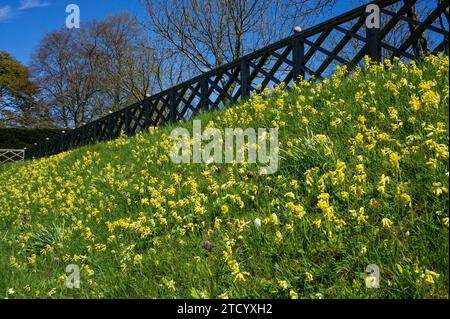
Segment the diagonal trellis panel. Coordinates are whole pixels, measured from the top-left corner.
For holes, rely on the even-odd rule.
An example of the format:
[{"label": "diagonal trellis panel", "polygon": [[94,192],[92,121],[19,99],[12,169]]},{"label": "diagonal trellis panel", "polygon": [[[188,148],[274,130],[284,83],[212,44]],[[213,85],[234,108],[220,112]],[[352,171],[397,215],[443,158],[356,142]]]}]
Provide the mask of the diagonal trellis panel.
[{"label": "diagonal trellis panel", "polygon": [[[378,5],[380,9],[380,29],[367,29],[365,22],[366,18],[366,6],[362,6],[258,50],[239,59],[147,98],[124,109],[111,114],[26,150],[27,159],[47,156],[88,144],[117,138],[123,132],[129,136],[145,130],[152,126],[159,126],[165,123],[189,119],[199,112],[226,107],[229,103],[250,97],[253,92],[284,83],[289,86],[300,77],[309,80],[319,80],[330,76],[337,66],[346,65],[351,69],[363,63],[365,54],[379,61],[396,57],[403,60],[420,59],[427,53],[449,53],[449,0],[379,0],[371,2]],[[434,5],[426,11],[425,3]]]},{"label": "diagonal trellis panel", "polygon": [[6,163],[8,162],[21,161],[25,159],[25,150],[21,149],[0,149],[0,164]]}]

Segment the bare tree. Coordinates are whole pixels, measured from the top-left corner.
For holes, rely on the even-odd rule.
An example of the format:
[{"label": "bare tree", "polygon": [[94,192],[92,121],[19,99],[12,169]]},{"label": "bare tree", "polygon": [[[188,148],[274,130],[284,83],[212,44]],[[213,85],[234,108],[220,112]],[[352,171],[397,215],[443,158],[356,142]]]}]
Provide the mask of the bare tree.
[{"label": "bare tree", "polygon": [[155,74],[156,62],[154,50],[147,35],[137,19],[127,14],[116,14],[102,21],[93,21],[87,29],[87,43],[96,43],[98,53],[104,60],[103,67],[98,71],[101,73],[102,81],[105,84],[104,91],[109,97],[108,101],[112,104],[112,109],[117,110],[128,104],[142,99],[152,92],[155,85]]},{"label": "bare tree", "polygon": [[170,47],[165,47],[161,40],[155,46],[159,49],[155,51],[155,58],[157,62],[156,73],[157,83],[159,91],[172,87],[181,82],[185,79],[193,77],[195,75],[195,70],[191,67],[188,59],[185,55]]},{"label": "bare tree", "polygon": [[76,127],[88,119],[87,113],[90,106],[90,102],[94,95],[99,91],[98,82],[95,66],[95,54],[93,48],[83,47],[77,40],[77,33],[64,29],[47,34],[42,41],[35,54],[31,65],[31,69],[34,75],[43,95],[43,99],[47,101],[53,113],[56,117],[65,127],[69,127],[73,123]]},{"label": "bare tree", "polygon": [[90,21],[83,29],[77,30],[62,29],[48,34],[42,41],[33,59],[32,71],[42,91],[42,100],[46,102],[60,123],[65,127],[73,126],[77,127],[98,117],[104,115],[110,110],[118,110],[133,102],[140,101],[153,92],[158,84],[158,64],[154,50],[146,34],[138,22],[132,17],[126,14],[118,14],[101,21]]},{"label": "bare tree", "polygon": [[313,18],[332,5],[336,0],[300,0],[294,1],[280,0],[152,0],[147,0],[146,5],[149,21],[149,27],[170,49],[183,55],[198,72],[213,68],[236,59],[247,53],[283,37],[292,32],[293,27],[299,24],[305,27],[312,23]]}]

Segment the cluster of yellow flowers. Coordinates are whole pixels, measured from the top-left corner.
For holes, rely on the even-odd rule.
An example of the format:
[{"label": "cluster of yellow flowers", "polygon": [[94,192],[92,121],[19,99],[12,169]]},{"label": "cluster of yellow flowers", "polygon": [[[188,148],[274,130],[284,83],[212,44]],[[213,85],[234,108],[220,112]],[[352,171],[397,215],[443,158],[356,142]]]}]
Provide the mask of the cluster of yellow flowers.
[{"label": "cluster of yellow flowers", "polygon": [[[441,92],[437,80],[422,80],[425,71],[413,62],[408,66],[399,60],[381,65],[373,65],[365,71],[358,69],[349,76],[345,67],[339,68],[333,76],[313,86],[311,82],[295,83],[290,91],[281,86],[256,94],[246,102],[218,113],[208,123],[209,127],[255,126],[280,128],[280,149],[285,151],[287,163],[297,163],[290,172],[283,171],[272,176],[247,177],[247,172],[257,170],[252,164],[208,165],[171,164],[169,153],[174,143],[166,130],[154,128],[133,138],[123,136],[102,146],[67,152],[47,158],[8,167],[0,171],[0,229],[11,228],[12,234],[0,234],[0,242],[11,248],[7,257],[11,268],[22,271],[39,269],[55,257],[67,263],[78,263],[89,278],[86,284],[93,292],[103,278],[101,263],[105,261],[124,274],[133,270],[139,272],[143,265],[150,265],[159,272],[166,247],[179,247],[184,257],[191,248],[190,244],[202,236],[212,240],[213,248],[207,252],[214,256],[215,243],[220,248],[220,262],[232,282],[218,297],[227,298],[236,285],[249,285],[258,269],[250,264],[248,255],[255,251],[255,238],[259,238],[258,245],[275,245],[280,252],[286,244],[307,232],[330,243],[370,226],[384,230],[382,236],[404,235],[403,227],[414,222],[418,198],[413,194],[422,194],[435,203],[438,222],[448,229],[448,174],[448,125],[443,118],[433,118],[427,113],[448,104],[448,87]],[[54,296],[64,290],[64,270],[43,285],[29,282],[10,291],[10,295],[20,290],[40,295]],[[344,97],[331,94],[344,81],[353,81],[357,91],[351,99],[353,107],[343,107]],[[180,291],[180,280],[172,276],[175,272],[160,277],[159,286],[174,294]],[[272,279],[271,284],[286,292],[286,296],[297,299],[302,293],[286,280]],[[425,61],[438,70],[436,76],[448,73],[448,58],[431,56]],[[386,79],[381,86],[371,80],[358,81],[363,72],[378,74],[384,71]],[[406,177],[414,170],[425,172],[429,178],[421,177],[425,185],[414,185]],[[440,275],[426,268],[422,281],[432,285]],[[380,90],[390,91],[392,100],[387,104],[377,99]],[[394,100],[411,91],[409,105],[397,105]],[[309,285],[317,282],[309,268],[301,271]],[[193,250],[189,260],[203,261],[199,251]],[[363,244],[364,255],[370,252],[369,241]],[[400,73],[409,75],[411,79],[397,78]],[[322,293],[313,293],[312,297],[322,298]],[[204,295],[202,286],[195,294]]]}]

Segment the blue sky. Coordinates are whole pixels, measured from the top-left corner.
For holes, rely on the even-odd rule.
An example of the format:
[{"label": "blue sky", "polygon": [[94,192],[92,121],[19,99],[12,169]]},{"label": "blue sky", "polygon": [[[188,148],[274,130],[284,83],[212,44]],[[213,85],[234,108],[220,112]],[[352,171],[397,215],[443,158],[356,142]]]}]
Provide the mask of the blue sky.
[{"label": "blue sky", "polygon": [[[146,15],[142,0],[0,0],[0,51],[7,51],[24,64],[28,65],[32,53],[45,33],[64,26],[67,15],[65,11],[66,6],[72,3],[77,4],[80,8],[80,13],[81,27],[83,27],[83,21],[88,21],[92,19],[102,19],[112,14],[120,12],[127,12],[142,17]],[[340,0],[332,15],[335,16],[347,10],[355,7],[354,0]]]},{"label": "blue sky", "polygon": [[7,51],[24,64],[28,64],[31,54],[45,33],[61,27],[65,25],[65,20],[68,14],[65,11],[66,6],[72,3],[77,4],[80,8],[81,28],[84,21],[95,19],[101,19],[118,12],[128,12],[132,14],[144,14],[144,8],[140,0],[29,0],[0,0],[0,51]]}]

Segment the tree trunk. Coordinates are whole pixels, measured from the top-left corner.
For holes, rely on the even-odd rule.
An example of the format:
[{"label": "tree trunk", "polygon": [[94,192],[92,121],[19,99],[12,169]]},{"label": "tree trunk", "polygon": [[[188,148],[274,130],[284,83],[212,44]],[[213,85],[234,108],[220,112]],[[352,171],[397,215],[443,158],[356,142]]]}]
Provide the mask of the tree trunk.
[{"label": "tree trunk", "polygon": [[[416,38],[412,43],[414,54],[417,58],[421,59],[425,57],[429,52],[427,40],[422,33],[420,36],[416,37]],[[412,6],[407,9],[407,14],[408,18],[413,19],[411,20],[419,21],[416,10],[415,6]],[[413,23],[408,23],[408,24],[410,31],[410,35],[413,35],[417,28]]]}]

